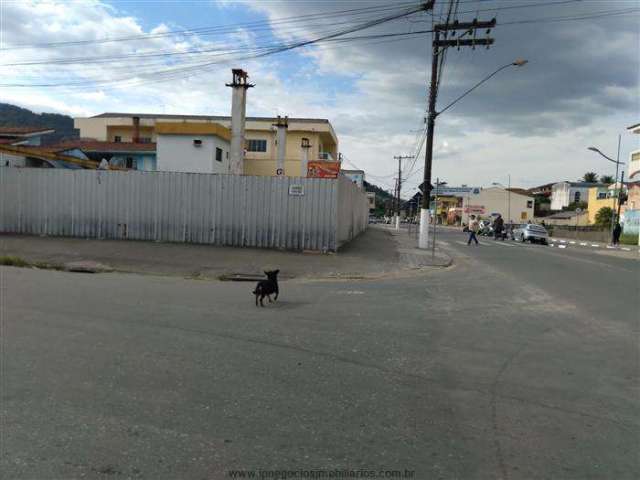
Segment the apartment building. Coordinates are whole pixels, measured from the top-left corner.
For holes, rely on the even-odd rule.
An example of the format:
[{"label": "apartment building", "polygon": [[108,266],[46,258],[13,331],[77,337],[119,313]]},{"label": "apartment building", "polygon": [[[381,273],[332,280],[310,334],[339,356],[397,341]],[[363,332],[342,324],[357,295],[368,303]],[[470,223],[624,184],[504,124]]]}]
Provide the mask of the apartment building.
[{"label": "apartment building", "polygon": [[[199,123],[216,123],[228,128],[232,125],[230,116],[180,115],[129,113],[104,113],[91,117],[74,119],[74,127],[80,129],[80,137],[113,142],[153,143],[157,141],[156,123],[171,123],[186,122],[190,124]],[[307,149],[307,161],[338,161],[338,139],[332,126],[327,119],[288,118],[284,167],[284,176],[301,176],[303,167],[302,159]],[[245,134],[246,142],[246,151],[244,165],[244,175],[275,176],[277,155],[276,136],[276,128],[277,118],[267,117],[247,117]]]}]

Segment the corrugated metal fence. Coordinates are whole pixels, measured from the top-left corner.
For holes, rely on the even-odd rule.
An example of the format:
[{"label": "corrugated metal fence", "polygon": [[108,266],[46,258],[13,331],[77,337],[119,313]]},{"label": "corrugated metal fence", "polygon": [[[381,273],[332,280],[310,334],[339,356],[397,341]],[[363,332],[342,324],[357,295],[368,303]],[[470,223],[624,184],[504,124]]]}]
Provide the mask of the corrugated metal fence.
[{"label": "corrugated metal fence", "polygon": [[95,238],[147,240],[303,250],[333,251],[366,229],[368,215],[365,194],[345,178],[335,180],[157,172],[125,172],[81,170],[0,168],[0,232]]}]

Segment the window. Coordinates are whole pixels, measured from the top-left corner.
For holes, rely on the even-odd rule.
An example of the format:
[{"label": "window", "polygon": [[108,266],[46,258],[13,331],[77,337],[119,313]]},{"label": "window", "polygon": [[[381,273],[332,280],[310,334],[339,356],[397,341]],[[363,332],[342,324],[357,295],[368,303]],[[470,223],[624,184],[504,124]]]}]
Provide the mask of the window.
[{"label": "window", "polygon": [[606,199],[607,197],[607,192],[598,192],[597,197],[599,199]]},{"label": "window", "polygon": [[216,148],[216,152],[215,157],[216,161],[221,162],[222,162],[222,160],[223,152],[221,148],[217,147]]},{"label": "window", "polygon": [[576,191],[574,194],[574,203],[576,203],[580,202],[581,194],[579,191]]},{"label": "window", "polygon": [[149,137],[140,137],[139,139],[139,143],[151,143],[151,138]]},{"label": "window", "polygon": [[136,169],[136,161],[131,157],[126,157],[125,166],[127,168],[132,169]]},{"label": "window", "polygon": [[528,200],[527,203],[527,208],[532,208],[533,206],[533,202],[532,200]]},{"label": "window", "polygon": [[224,152],[226,153],[226,158],[228,161],[229,157],[229,152],[228,151]]},{"label": "window", "polygon": [[114,142],[119,143],[123,140],[122,139],[121,136],[114,136]]},{"label": "window", "polygon": [[249,139],[251,140],[247,140],[247,151],[254,152],[266,152],[267,150],[267,141],[265,140],[253,140]]}]

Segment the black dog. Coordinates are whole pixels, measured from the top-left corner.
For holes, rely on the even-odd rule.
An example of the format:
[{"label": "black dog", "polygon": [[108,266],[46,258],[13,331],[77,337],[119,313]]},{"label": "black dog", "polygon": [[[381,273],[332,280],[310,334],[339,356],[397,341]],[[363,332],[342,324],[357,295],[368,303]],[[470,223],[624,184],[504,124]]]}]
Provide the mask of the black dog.
[{"label": "black dog", "polygon": [[274,301],[277,300],[279,292],[277,277],[279,270],[273,271],[265,271],[266,277],[267,275],[267,280],[259,281],[255,289],[252,293],[255,295],[256,301],[256,306],[258,306],[258,298],[260,302],[260,306],[264,307],[263,300],[266,295],[270,303],[272,302],[271,295],[275,293]]}]

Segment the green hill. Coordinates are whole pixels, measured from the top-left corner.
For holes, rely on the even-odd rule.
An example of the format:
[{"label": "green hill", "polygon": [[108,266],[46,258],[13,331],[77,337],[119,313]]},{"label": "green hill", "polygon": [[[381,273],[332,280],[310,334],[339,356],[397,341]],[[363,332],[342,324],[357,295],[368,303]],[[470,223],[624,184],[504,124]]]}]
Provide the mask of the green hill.
[{"label": "green hill", "polygon": [[13,105],[4,103],[0,103],[0,127],[5,127],[9,126],[16,127],[40,127],[54,129],[55,133],[41,137],[44,145],[57,142],[63,139],[72,138],[77,138],[79,135],[79,131],[73,127],[73,118],[69,116],[60,114],[46,113],[37,114],[27,109]]}]

